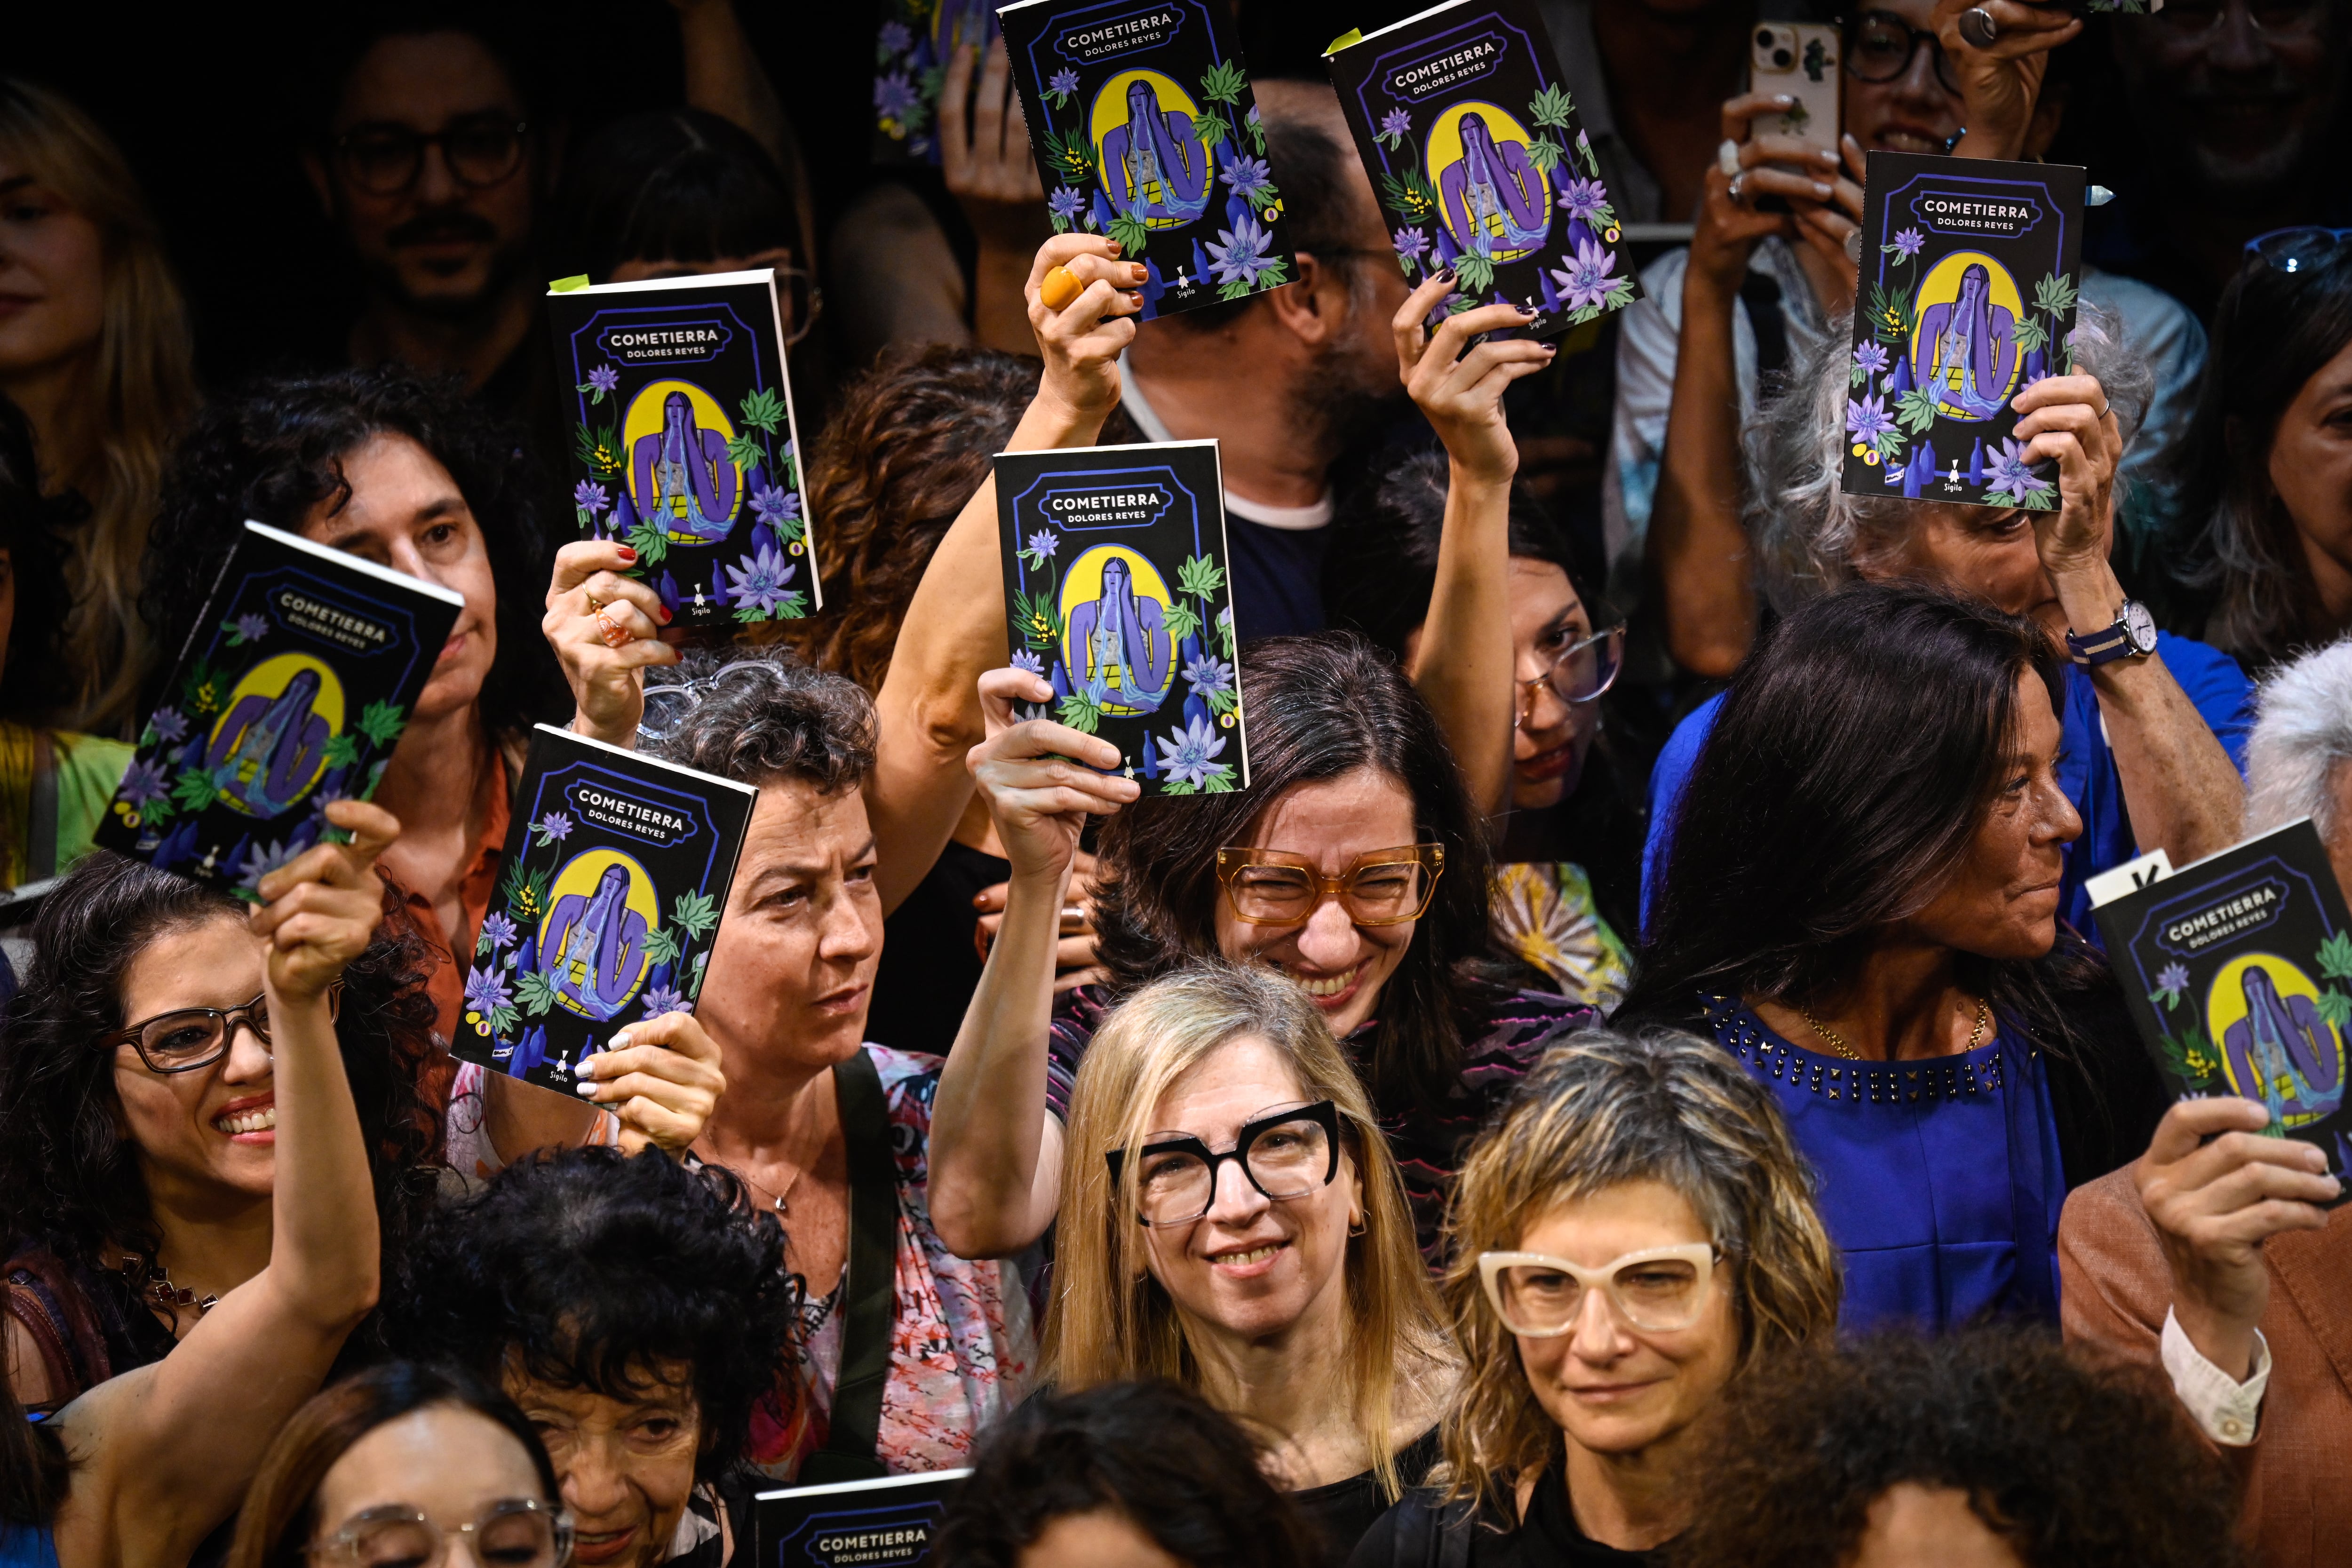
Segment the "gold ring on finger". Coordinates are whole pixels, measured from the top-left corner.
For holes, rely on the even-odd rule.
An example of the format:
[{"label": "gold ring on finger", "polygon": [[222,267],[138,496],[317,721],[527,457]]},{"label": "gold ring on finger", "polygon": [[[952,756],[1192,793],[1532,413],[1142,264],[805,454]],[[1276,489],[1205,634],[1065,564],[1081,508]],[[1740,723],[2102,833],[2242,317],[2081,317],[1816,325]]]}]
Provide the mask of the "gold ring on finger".
[{"label": "gold ring on finger", "polygon": [[591,591],[586,594],[586,610],[589,615],[593,616],[599,615],[604,607],[603,602]]}]

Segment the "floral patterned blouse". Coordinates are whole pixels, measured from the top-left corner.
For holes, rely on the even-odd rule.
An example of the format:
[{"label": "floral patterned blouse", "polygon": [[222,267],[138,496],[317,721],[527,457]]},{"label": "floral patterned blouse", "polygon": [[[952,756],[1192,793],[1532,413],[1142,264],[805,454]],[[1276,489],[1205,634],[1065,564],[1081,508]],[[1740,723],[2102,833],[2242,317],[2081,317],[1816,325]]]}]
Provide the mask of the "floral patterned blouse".
[{"label": "floral patterned blouse", "polygon": [[1564,997],[1606,1012],[1612,1011],[1629,985],[1631,963],[1625,946],[1597,909],[1589,874],[1577,864],[1564,862],[1506,863],[1494,867],[1490,903],[1496,937],[1514,955],[1551,980]]},{"label": "floral patterned blouse", "polygon": [[[1015,1261],[958,1259],[939,1238],[929,1215],[927,1146],[942,1059],[868,1044],[865,1047],[881,1079],[893,1142],[898,1205],[892,1356],[884,1391],[877,1455],[892,1475],[922,1472],[964,1466],[979,1429],[1024,1396],[1038,1358],[1031,1304]],[[761,1414],[754,1421],[752,1461],[771,1479],[790,1482],[805,1456],[824,1447],[842,1351],[841,1289],[839,1283],[808,1305],[799,1375],[805,1418],[792,1431]]]}]

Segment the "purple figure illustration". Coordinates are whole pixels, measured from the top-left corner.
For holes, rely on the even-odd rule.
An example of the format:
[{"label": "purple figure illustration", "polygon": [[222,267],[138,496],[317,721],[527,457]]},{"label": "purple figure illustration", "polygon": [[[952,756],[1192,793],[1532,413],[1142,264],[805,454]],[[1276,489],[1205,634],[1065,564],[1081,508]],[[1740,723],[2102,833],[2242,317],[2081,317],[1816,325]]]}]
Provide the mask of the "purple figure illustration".
[{"label": "purple figure illustration", "polygon": [[626,904],[632,877],[626,868],[617,863],[606,866],[592,896],[568,893],[555,902],[541,951],[541,971],[549,976],[559,1003],[571,1011],[599,1022],[613,1018],[635,994],[646,963],[646,921]]},{"label": "purple figure illustration", "polygon": [[1116,711],[1148,713],[1155,711],[1166,697],[1173,670],[1172,650],[1159,601],[1135,594],[1128,563],[1115,556],[1104,564],[1098,598],[1074,607],[1065,645],[1065,662],[1073,689],[1085,690],[1098,682],[1101,688],[1100,704]]},{"label": "purple figure illustration", "polygon": [[737,479],[724,437],[698,426],[690,400],[683,391],[674,389],[665,397],[662,430],[637,438],[633,450],[634,493],[641,517],[665,530],[670,541],[689,544],[716,542],[727,536],[737,507]]},{"label": "purple figure illustration", "polygon": [[312,708],[322,685],[316,670],[299,669],[275,699],[251,693],[238,700],[215,733],[204,764],[217,774],[226,768],[231,776],[221,786],[220,798],[240,811],[259,817],[274,817],[289,808],[307,793],[321,767],[333,729]]},{"label": "purple figure illustration", "polygon": [[1102,142],[1102,169],[1113,206],[1121,214],[1135,212],[1147,223],[1174,224],[1192,221],[1207,209],[1212,168],[1208,150],[1195,139],[1192,117],[1180,110],[1162,110],[1150,82],[1139,78],[1130,81],[1126,90],[1127,120],[1106,133]]},{"label": "purple figure illustration", "polygon": [[1500,251],[1521,251],[1539,244],[1548,232],[1550,210],[1548,188],[1519,142],[1496,142],[1484,118],[1474,110],[1464,114],[1459,123],[1461,155],[1440,173],[1439,186],[1448,227],[1468,251],[1490,257]]},{"label": "purple figure illustration", "polygon": [[2253,963],[2242,972],[2241,984],[2247,1014],[2225,1030],[2222,1042],[2231,1080],[2239,1093],[2265,1104],[2274,1128],[2289,1118],[2298,1122],[2333,1112],[2342,1102],[2344,1091],[2342,1046],[2338,1036],[2307,996],[2282,996],[2266,967]]},{"label": "purple figure illustration", "polygon": [[1911,362],[1916,384],[1935,389],[1940,414],[1969,421],[1989,418],[2004,406],[2018,362],[2015,318],[2009,310],[1992,300],[1990,272],[1983,263],[1972,263],[1964,269],[1957,299],[1927,307],[1921,314],[1913,341]]}]

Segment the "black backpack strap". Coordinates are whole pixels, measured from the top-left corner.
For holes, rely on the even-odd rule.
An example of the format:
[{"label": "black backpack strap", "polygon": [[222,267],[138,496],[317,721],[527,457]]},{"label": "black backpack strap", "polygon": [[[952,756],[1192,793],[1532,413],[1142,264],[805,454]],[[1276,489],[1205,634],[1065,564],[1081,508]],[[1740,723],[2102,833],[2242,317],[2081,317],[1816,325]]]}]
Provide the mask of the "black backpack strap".
[{"label": "black backpack strap", "polygon": [[35,764],[29,793],[27,862],[25,871],[26,881],[39,881],[57,875],[58,810],[58,788],[54,742],[51,733],[44,728],[34,731]]},{"label": "black backpack strap", "polygon": [[883,1393],[889,1370],[894,1314],[896,1243],[898,1215],[896,1170],[885,1092],[871,1057],[862,1049],[834,1067],[835,1091],[847,1146],[850,1205],[849,1259],[843,1301],[842,1358],[835,1386],[827,1444],[804,1462],[795,1480],[802,1485],[877,1478],[887,1472],[877,1454]]}]

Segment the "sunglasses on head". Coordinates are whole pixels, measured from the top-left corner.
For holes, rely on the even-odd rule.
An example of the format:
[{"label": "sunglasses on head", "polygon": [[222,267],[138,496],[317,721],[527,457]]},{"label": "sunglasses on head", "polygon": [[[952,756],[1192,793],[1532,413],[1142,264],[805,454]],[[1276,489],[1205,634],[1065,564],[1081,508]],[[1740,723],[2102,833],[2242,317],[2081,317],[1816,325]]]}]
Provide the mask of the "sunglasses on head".
[{"label": "sunglasses on head", "polygon": [[2243,252],[2278,272],[2290,275],[2306,274],[2341,259],[2352,247],[2352,229],[2310,226],[2276,229],[2256,237],[2244,244]]}]

